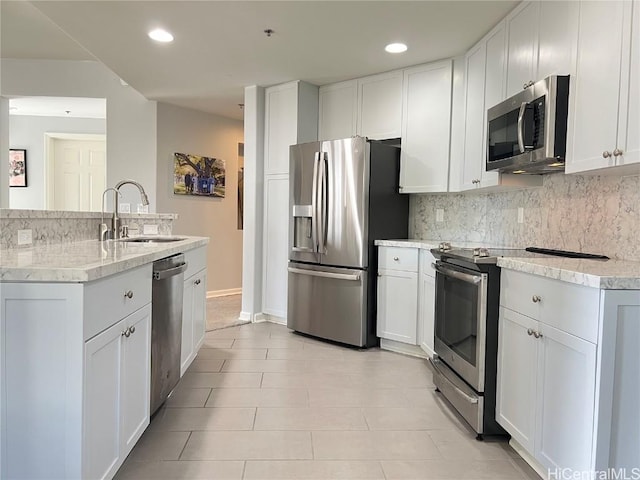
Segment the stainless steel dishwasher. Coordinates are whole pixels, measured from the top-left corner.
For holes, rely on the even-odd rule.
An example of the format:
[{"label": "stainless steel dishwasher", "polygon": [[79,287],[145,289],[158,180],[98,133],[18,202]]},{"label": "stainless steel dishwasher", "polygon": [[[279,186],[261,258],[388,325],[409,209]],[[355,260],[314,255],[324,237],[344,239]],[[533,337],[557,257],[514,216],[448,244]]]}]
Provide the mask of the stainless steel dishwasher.
[{"label": "stainless steel dishwasher", "polygon": [[153,263],[152,310],[151,369],[151,415],[162,405],[178,382],[180,378],[182,329],[183,291],[184,272],[187,267],[183,254],[176,254]]}]

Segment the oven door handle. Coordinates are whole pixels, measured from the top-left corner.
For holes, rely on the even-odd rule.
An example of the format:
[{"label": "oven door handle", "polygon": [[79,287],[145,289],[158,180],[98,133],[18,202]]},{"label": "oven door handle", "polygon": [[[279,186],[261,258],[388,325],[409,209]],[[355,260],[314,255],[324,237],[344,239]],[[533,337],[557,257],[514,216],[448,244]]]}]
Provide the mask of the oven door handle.
[{"label": "oven door handle", "polygon": [[478,404],[478,399],[471,396],[467,394],[463,391],[457,386],[445,375],[442,372],[438,367],[437,364],[440,363],[438,359],[429,358],[429,361],[432,367],[437,373],[438,375],[449,383],[451,387],[455,389],[459,395],[463,397],[468,403],[473,404]]},{"label": "oven door handle", "polygon": [[474,275],[468,274],[454,270],[448,269],[434,263],[432,263],[432,267],[435,271],[452,278],[476,285],[482,281],[482,277]]}]

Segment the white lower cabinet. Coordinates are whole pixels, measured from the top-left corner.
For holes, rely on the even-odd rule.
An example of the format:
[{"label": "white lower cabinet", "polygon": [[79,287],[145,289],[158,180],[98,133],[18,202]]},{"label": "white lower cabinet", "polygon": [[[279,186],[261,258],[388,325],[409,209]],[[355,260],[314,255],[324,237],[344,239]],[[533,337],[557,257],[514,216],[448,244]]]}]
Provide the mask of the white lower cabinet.
[{"label": "white lower cabinet", "polygon": [[511,435],[524,457],[543,476],[554,474],[574,475],[640,464],[640,424],[628,421],[638,413],[632,402],[624,403],[626,397],[635,397],[640,390],[640,378],[636,351],[633,355],[621,331],[637,339],[640,332],[640,290],[601,290],[537,276],[503,269],[501,281],[497,380],[496,419]]},{"label": "white lower cabinet", "polygon": [[112,477],[149,424],[151,311],[151,305],[147,305],[109,328],[85,343],[85,376],[84,403],[86,407],[84,425],[84,478],[99,479]]},{"label": "white lower cabinet", "polygon": [[435,291],[435,279],[431,264],[434,260],[429,251],[411,247],[392,247],[380,246],[377,285],[377,334],[381,339],[381,348],[422,357],[433,355]]},{"label": "white lower cabinet", "polygon": [[186,279],[184,283],[182,330],[181,369],[181,377],[193,361],[204,340],[206,321],[206,269],[204,269]]}]

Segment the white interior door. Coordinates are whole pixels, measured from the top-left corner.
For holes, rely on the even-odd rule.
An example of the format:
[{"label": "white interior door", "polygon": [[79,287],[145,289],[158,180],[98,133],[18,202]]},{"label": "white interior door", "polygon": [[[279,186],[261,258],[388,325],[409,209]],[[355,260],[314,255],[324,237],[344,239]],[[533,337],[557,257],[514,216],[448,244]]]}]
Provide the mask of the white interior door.
[{"label": "white interior door", "polygon": [[89,211],[101,211],[101,197],[106,185],[106,140],[89,140],[59,139],[55,138],[53,142],[53,173],[54,177],[53,192],[53,209],[58,210]]}]

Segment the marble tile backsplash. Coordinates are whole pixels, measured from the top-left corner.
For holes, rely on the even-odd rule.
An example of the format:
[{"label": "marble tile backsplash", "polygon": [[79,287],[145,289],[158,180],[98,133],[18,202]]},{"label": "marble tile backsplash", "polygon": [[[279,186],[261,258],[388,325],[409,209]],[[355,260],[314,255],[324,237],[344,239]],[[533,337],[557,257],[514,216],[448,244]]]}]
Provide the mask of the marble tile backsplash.
[{"label": "marble tile backsplash", "polygon": [[[545,176],[543,186],[539,188],[497,193],[433,194],[411,195],[409,237],[432,240],[476,242],[498,246],[511,247],[536,246],[603,254],[615,258],[640,261],[640,176],[581,176],[555,174]],[[436,209],[444,209],[444,222],[436,222]],[[524,208],[524,223],[517,223],[518,207]]]},{"label": "marble tile backsplash", "polygon": [[[73,212],[0,209],[0,249],[17,248],[17,230],[31,230],[33,243],[24,247],[88,240],[97,240],[101,221],[101,214],[97,212]],[[143,225],[158,225],[158,235],[171,235],[173,222],[177,215],[173,214],[121,214],[121,225],[129,225],[130,235],[143,234]],[[109,225],[110,215],[106,215],[104,220]]]}]

